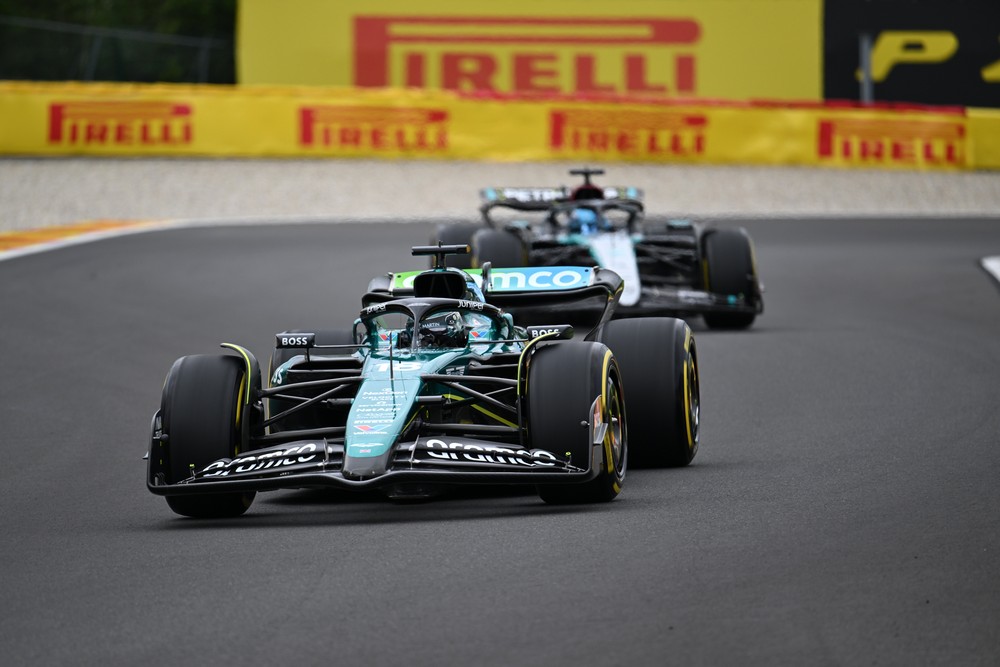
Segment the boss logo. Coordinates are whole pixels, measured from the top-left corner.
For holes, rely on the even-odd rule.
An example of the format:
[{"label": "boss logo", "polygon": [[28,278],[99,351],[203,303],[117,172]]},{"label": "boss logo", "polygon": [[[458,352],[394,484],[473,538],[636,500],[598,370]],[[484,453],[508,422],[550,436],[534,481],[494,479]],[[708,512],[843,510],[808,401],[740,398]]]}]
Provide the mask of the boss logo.
[{"label": "boss logo", "polygon": [[556,329],[539,329],[531,330],[530,334],[532,338],[547,334],[556,334],[560,333],[560,329]]},{"label": "boss logo", "polygon": [[315,334],[311,333],[282,333],[276,335],[276,348],[312,347],[315,343]]},{"label": "boss logo", "polygon": [[573,328],[568,325],[555,325],[550,327],[532,326],[527,327],[527,331],[529,338],[534,339],[544,335],[551,335],[552,338],[559,339],[568,339],[573,337]]}]

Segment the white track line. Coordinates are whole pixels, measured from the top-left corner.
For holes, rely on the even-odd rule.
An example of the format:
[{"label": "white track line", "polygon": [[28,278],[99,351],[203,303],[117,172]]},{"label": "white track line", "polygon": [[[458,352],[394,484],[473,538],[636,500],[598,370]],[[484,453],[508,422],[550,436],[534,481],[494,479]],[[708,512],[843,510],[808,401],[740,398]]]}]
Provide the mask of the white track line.
[{"label": "white track line", "polygon": [[981,259],[981,266],[1000,284],[1000,256],[994,256]]}]

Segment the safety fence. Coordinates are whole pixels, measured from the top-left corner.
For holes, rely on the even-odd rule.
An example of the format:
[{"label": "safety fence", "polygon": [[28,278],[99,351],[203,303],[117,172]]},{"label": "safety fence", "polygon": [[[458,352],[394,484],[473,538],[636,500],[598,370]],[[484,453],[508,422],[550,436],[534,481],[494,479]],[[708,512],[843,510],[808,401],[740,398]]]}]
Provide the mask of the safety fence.
[{"label": "safety fence", "polygon": [[0,85],[0,155],[46,155],[330,157],[397,157],[512,161],[519,160],[627,161],[653,163],[796,165],[949,170],[1000,168],[1000,110],[951,107],[881,106],[811,103],[670,102],[634,97],[588,99],[577,96],[471,95],[439,90],[290,87],[7,83]]},{"label": "safety fence", "polygon": [[234,75],[233,40],[228,38],[200,37],[161,33],[145,30],[134,30],[13,16],[0,14],[0,79],[61,81],[65,80],[96,81],[232,83]]}]

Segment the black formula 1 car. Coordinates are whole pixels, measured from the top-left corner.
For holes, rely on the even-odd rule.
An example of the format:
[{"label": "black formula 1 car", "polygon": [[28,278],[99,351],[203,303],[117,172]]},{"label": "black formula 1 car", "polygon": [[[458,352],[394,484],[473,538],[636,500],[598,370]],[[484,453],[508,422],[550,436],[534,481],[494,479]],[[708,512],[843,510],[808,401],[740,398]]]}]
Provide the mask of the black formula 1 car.
[{"label": "black formula 1 car", "polygon": [[604,174],[603,169],[572,169],[569,174],[583,177],[583,183],[574,189],[563,187],[492,187],[481,190],[481,214],[486,227],[478,223],[456,223],[438,226],[434,240],[448,244],[467,243],[473,248],[469,259],[451,258],[455,266],[477,266],[489,261],[493,267],[578,265],[603,267],[614,271],[623,277],[625,287],[615,316],[659,314],[686,315],[701,314],[710,328],[740,329],[749,327],[763,310],[762,287],[758,277],[752,240],[745,230],[702,226],[685,219],[656,222],[644,219],[643,192],[635,187],[597,187],[591,177]]},{"label": "black formula 1 car", "polygon": [[[381,489],[392,499],[424,498],[454,484],[524,484],[534,488],[549,503],[598,502],[613,500],[623,488],[628,461],[653,466],[685,466],[694,458],[699,442],[700,396],[696,345],[690,329],[681,319],[659,318],[610,321],[623,287],[621,278],[611,270],[578,267],[479,269],[467,271],[443,266],[449,253],[469,252],[467,246],[414,247],[413,254],[434,256],[435,269],[386,275],[373,279],[351,331],[289,331],[278,334],[266,379],[251,351],[227,342],[228,354],[182,356],[167,373],[160,407],[152,418],[146,485],[177,513],[192,517],[227,517],[244,513],[258,491],[323,487],[358,490]],[[560,323],[566,315],[581,329]]]}]

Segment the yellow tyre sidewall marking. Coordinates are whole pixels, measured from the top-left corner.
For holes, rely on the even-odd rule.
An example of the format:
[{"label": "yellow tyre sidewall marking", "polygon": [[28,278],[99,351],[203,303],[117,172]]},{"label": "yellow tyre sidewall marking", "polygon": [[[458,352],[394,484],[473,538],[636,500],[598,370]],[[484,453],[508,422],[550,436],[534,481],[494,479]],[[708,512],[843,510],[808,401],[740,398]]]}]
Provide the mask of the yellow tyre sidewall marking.
[{"label": "yellow tyre sidewall marking", "polygon": [[691,413],[691,400],[688,377],[688,372],[689,364],[694,371],[694,361],[693,356],[690,351],[690,343],[692,338],[690,329],[686,329],[684,348],[686,355],[682,368],[683,378],[684,412],[684,417],[688,444],[688,448],[692,449],[694,445],[692,432]]}]

